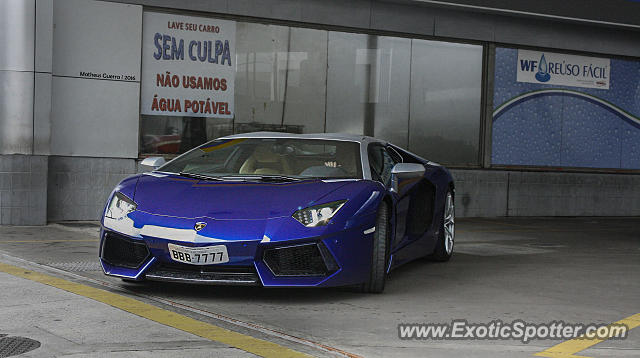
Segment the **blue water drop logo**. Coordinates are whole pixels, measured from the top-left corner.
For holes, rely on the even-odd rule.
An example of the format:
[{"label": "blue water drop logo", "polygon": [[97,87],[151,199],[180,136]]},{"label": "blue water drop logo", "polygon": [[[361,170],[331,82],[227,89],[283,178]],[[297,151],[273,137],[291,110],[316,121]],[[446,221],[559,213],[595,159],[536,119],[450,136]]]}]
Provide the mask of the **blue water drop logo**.
[{"label": "blue water drop logo", "polygon": [[549,73],[548,72],[548,66],[545,57],[544,53],[543,53],[539,62],[538,71],[535,76],[536,79],[541,82],[545,82],[549,81],[551,77]]}]

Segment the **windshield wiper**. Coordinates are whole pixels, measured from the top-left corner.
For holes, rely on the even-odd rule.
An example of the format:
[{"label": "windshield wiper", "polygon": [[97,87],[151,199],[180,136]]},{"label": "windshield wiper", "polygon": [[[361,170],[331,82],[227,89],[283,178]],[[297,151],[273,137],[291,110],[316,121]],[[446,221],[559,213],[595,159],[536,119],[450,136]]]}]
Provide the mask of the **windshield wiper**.
[{"label": "windshield wiper", "polygon": [[282,175],[261,175],[263,176],[259,176],[255,177],[257,180],[271,182],[289,182],[302,180],[299,178]]},{"label": "windshield wiper", "polygon": [[225,175],[218,177],[218,179],[228,181],[252,181],[275,182],[289,182],[302,180],[303,179],[284,175]]},{"label": "windshield wiper", "polygon": [[208,176],[206,175],[188,172],[179,172],[178,174],[181,176],[197,179],[204,180],[223,181],[223,179],[219,177]]},{"label": "windshield wiper", "polygon": [[231,175],[209,176],[202,174],[195,173],[189,172],[178,172],[179,175],[191,178],[203,180],[228,181],[253,181],[276,182],[289,182],[302,180],[299,178],[282,175]]}]

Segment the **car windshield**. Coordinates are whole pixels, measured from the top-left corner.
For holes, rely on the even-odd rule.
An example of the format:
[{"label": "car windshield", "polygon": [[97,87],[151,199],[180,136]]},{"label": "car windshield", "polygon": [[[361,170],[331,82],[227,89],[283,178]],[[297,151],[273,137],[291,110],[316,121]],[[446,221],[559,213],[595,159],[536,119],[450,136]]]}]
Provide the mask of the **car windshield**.
[{"label": "car windshield", "polygon": [[314,139],[267,138],[239,138],[235,139],[220,139],[209,142],[177,158],[158,169],[158,171],[176,173],[189,176],[214,179],[218,178],[235,177],[268,179],[287,179],[291,180],[308,178],[331,179],[357,179],[362,178],[362,169],[360,157],[359,142]]}]

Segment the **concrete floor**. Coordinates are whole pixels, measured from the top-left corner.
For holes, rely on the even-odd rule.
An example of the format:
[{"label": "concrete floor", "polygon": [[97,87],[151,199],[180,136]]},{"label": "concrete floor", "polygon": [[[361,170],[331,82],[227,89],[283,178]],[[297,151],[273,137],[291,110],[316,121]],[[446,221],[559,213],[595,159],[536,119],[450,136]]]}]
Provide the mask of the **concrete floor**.
[{"label": "concrete floor", "polygon": [[[129,284],[102,275],[97,264],[97,228],[91,225],[50,225],[46,227],[0,227],[0,262],[31,266],[35,270],[47,269],[42,266],[33,266],[30,262],[66,271],[75,280],[174,309],[188,312],[193,317],[320,356],[328,354],[300,343],[302,338],[365,357],[529,357],[560,342],[551,340],[535,340],[527,344],[514,340],[455,341],[439,340],[399,340],[398,323],[448,323],[454,319],[465,319],[471,322],[510,321],[518,319],[534,323],[557,321],[580,323],[611,323],[640,312],[640,218],[510,218],[506,219],[460,219],[454,256],[449,263],[413,262],[393,272],[382,295],[359,294],[348,289],[273,289],[230,287],[208,287],[158,283]],[[0,281],[6,289],[0,290],[0,323],[0,333],[25,336],[42,341],[42,347],[27,354],[32,356],[101,355],[112,352],[133,351],[140,355],[175,354],[176,349],[193,348],[195,353],[216,356],[249,356],[245,352],[199,338],[72,294],[14,277],[0,274]],[[640,357],[640,328],[631,331],[627,339],[604,341],[577,354],[592,357]],[[48,271],[53,275],[66,276],[62,271]],[[94,325],[99,316],[103,325]],[[241,325],[232,324],[230,320],[239,320]],[[122,341],[119,337],[123,334],[129,339]]]}]

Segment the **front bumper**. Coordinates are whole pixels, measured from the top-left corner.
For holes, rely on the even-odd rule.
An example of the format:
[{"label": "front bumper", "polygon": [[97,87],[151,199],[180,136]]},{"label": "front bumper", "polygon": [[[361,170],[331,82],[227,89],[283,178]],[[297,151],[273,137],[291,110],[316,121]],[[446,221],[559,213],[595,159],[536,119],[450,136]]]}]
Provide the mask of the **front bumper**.
[{"label": "front bumper", "polygon": [[[283,238],[280,234],[277,238],[254,240],[228,240],[221,242],[215,242],[215,245],[225,245],[229,255],[229,262],[223,264],[203,265],[193,265],[177,263],[171,257],[167,247],[169,243],[186,246],[205,246],[213,243],[190,243],[144,235],[127,235],[104,227],[101,231],[100,259],[105,274],[132,280],[152,280],[217,285],[253,285],[269,287],[305,286],[310,287],[340,286],[360,283],[365,281],[369,275],[373,233],[364,234],[367,224],[352,226],[330,234],[290,239]],[[118,243],[121,247],[114,250],[114,243]],[[125,261],[122,257],[123,251],[127,253]],[[277,230],[276,234],[288,231]]]}]

